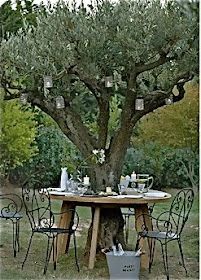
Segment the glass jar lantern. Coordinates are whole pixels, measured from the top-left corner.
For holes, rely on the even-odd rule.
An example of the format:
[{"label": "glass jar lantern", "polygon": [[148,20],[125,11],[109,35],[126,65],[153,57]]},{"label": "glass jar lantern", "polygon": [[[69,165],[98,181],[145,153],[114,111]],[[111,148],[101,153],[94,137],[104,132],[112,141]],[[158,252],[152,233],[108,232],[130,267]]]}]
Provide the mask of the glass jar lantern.
[{"label": "glass jar lantern", "polygon": [[52,88],[53,85],[52,76],[48,75],[50,76],[45,76],[43,77],[44,83],[44,88]]},{"label": "glass jar lantern", "polygon": [[167,98],[165,98],[165,104],[167,105],[171,105],[173,102],[173,96],[171,95]]},{"label": "glass jar lantern", "polygon": [[142,97],[138,97],[137,99],[136,97],[135,105],[135,109],[138,110],[144,110],[144,99]]},{"label": "glass jar lantern", "polygon": [[113,77],[112,76],[109,76],[105,77],[105,86],[106,88],[110,88],[113,87]]},{"label": "glass jar lantern", "polygon": [[28,94],[29,93],[23,93],[21,94],[19,100],[20,98],[20,102],[22,105],[26,105],[27,104]]},{"label": "glass jar lantern", "polygon": [[63,96],[60,96],[56,97],[56,107],[57,109],[61,109],[65,108],[65,104]]}]

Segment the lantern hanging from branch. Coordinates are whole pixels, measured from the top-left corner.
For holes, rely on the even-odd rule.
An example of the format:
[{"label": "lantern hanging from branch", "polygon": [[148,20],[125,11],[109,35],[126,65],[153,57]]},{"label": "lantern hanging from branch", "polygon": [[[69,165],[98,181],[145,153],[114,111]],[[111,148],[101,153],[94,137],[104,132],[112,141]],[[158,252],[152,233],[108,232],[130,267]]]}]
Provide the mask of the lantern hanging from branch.
[{"label": "lantern hanging from branch", "polygon": [[63,96],[57,96],[56,99],[56,107],[57,109],[61,109],[65,108],[65,104]]},{"label": "lantern hanging from branch", "polygon": [[105,86],[106,88],[110,88],[113,87],[113,77],[112,76],[109,76],[105,77]]},{"label": "lantern hanging from branch", "polygon": [[29,93],[21,93],[20,97],[19,100],[20,98],[20,102],[22,105],[26,105],[27,104],[28,94]]},{"label": "lantern hanging from branch", "polygon": [[52,76],[45,76],[43,77],[44,83],[44,88],[52,88],[53,86]]},{"label": "lantern hanging from branch", "polygon": [[144,110],[144,101],[143,97],[138,97],[137,99],[136,97],[135,105],[135,109],[139,111],[142,110]]},{"label": "lantern hanging from branch", "polygon": [[173,96],[171,95],[167,98],[165,98],[165,103],[166,105],[170,105],[173,104]]}]

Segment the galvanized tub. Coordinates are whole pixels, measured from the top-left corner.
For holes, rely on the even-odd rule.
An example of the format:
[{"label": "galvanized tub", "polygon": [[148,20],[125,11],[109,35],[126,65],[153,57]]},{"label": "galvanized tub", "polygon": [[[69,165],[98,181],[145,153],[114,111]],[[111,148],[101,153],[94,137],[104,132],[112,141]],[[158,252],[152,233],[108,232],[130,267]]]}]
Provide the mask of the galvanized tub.
[{"label": "galvanized tub", "polygon": [[118,279],[126,279],[139,280],[140,268],[140,256],[135,256],[136,252],[132,251],[125,251],[123,255],[119,256],[114,255],[114,254],[115,253],[111,252],[106,253],[107,262],[109,270],[110,278],[111,280]]}]

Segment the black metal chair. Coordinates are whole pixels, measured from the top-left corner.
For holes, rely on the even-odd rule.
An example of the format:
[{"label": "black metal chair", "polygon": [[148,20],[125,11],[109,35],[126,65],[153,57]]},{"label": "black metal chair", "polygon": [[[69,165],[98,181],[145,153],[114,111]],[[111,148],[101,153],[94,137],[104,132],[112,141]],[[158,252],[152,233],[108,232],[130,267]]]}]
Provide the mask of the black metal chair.
[{"label": "black metal chair", "polygon": [[[78,226],[79,221],[79,217],[77,213],[74,209],[69,209],[64,212],[56,213],[52,211],[51,202],[49,194],[47,189],[32,188],[22,187],[22,196],[26,211],[31,227],[31,235],[27,251],[22,266],[22,270],[26,261],[31,245],[33,236],[35,233],[47,235],[48,239],[45,263],[44,270],[44,274],[46,274],[47,269],[50,258],[52,252],[53,263],[55,271],[56,269],[57,255],[57,247],[58,235],[65,234],[69,236],[73,235],[75,260],[78,271],[79,273],[79,266],[77,257],[76,238],[75,233]],[[56,218],[65,213],[67,213],[72,217],[70,224],[68,228],[57,227],[55,224],[56,222]]]},{"label": "black metal chair", "polygon": [[0,216],[1,219],[9,220],[12,222],[13,230],[13,245],[14,257],[16,257],[16,253],[19,252],[20,245],[19,242],[19,231],[20,221],[23,216],[21,212],[22,206],[22,202],[21,198],[17,194],[11,193],[7,194],[0,194],[1,205]]},{"label": "black metal chair", "polygon": [[[178,192],[172,201],[171,205],[169,210],[162,213],[156,218],[150,215],[146,215],[144,214],[137,217],[137,219],[141,219],[142,225],[142,231],[138,232],[138,236],[137,240],[136,249],[139,247],[139,243],[141,238],[148,238],[149,252],[149,272],[151,272],[151,268],[153,261],[155,249],[155,242],[156,240],[160,242],[162,252],[164,268],[167,279],[169,279],[168,254],[168,250],[167,252],[169,242],[177,241],[181,257],[182,265],[184,268],[187,276],[187,270],[184,261],[184,257],[182,248],[181,237],[184,227],[185,223],[187,222],[194,198],[194,193],[192,189],[183,189]],[[147,218],[152,219],[152,229],[148,230],[146,223]]]},{"label": "black metal chair", "polygon": [[[122,214],[124,218],[124,222],[125,226],[124,225],[125,235],[125,239],[127,245],[128,243],[129,231],[130,225],[130,221],[129,221],[131,216],[135,216],[135,212],[134,209],[129,208],[127,209],[122,211]],[[150,204],[148,208],[149,214],[152,214],[154,207],[155,204],[151,205]]]}]

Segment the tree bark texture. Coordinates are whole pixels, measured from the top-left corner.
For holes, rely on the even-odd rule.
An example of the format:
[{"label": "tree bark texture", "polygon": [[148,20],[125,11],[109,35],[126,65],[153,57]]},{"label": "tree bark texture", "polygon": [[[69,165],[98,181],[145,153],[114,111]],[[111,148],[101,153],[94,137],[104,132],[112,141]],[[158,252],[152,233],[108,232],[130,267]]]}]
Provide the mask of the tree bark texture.
[{"label": "tree bark texture", "polygon": [[[126,243],[125,245],[124,236],[124,220],[122,216],[121,210],[118,206],[114,208],[103,208],[101,209],[100,218],[100,222],[98,235],[97,246],[97,253],[100,253],[102,249],[109,248],[110,248],[115,244],[120,242],[122,246],[125,250]],[[88,230],[88,235],[86,244],[85,249],[85,256],[88,256],[89,254],[90,247],[92,234],[92,222]],[[92,207],[92,220],[93,222],[93,218],[94,210]]]}]

